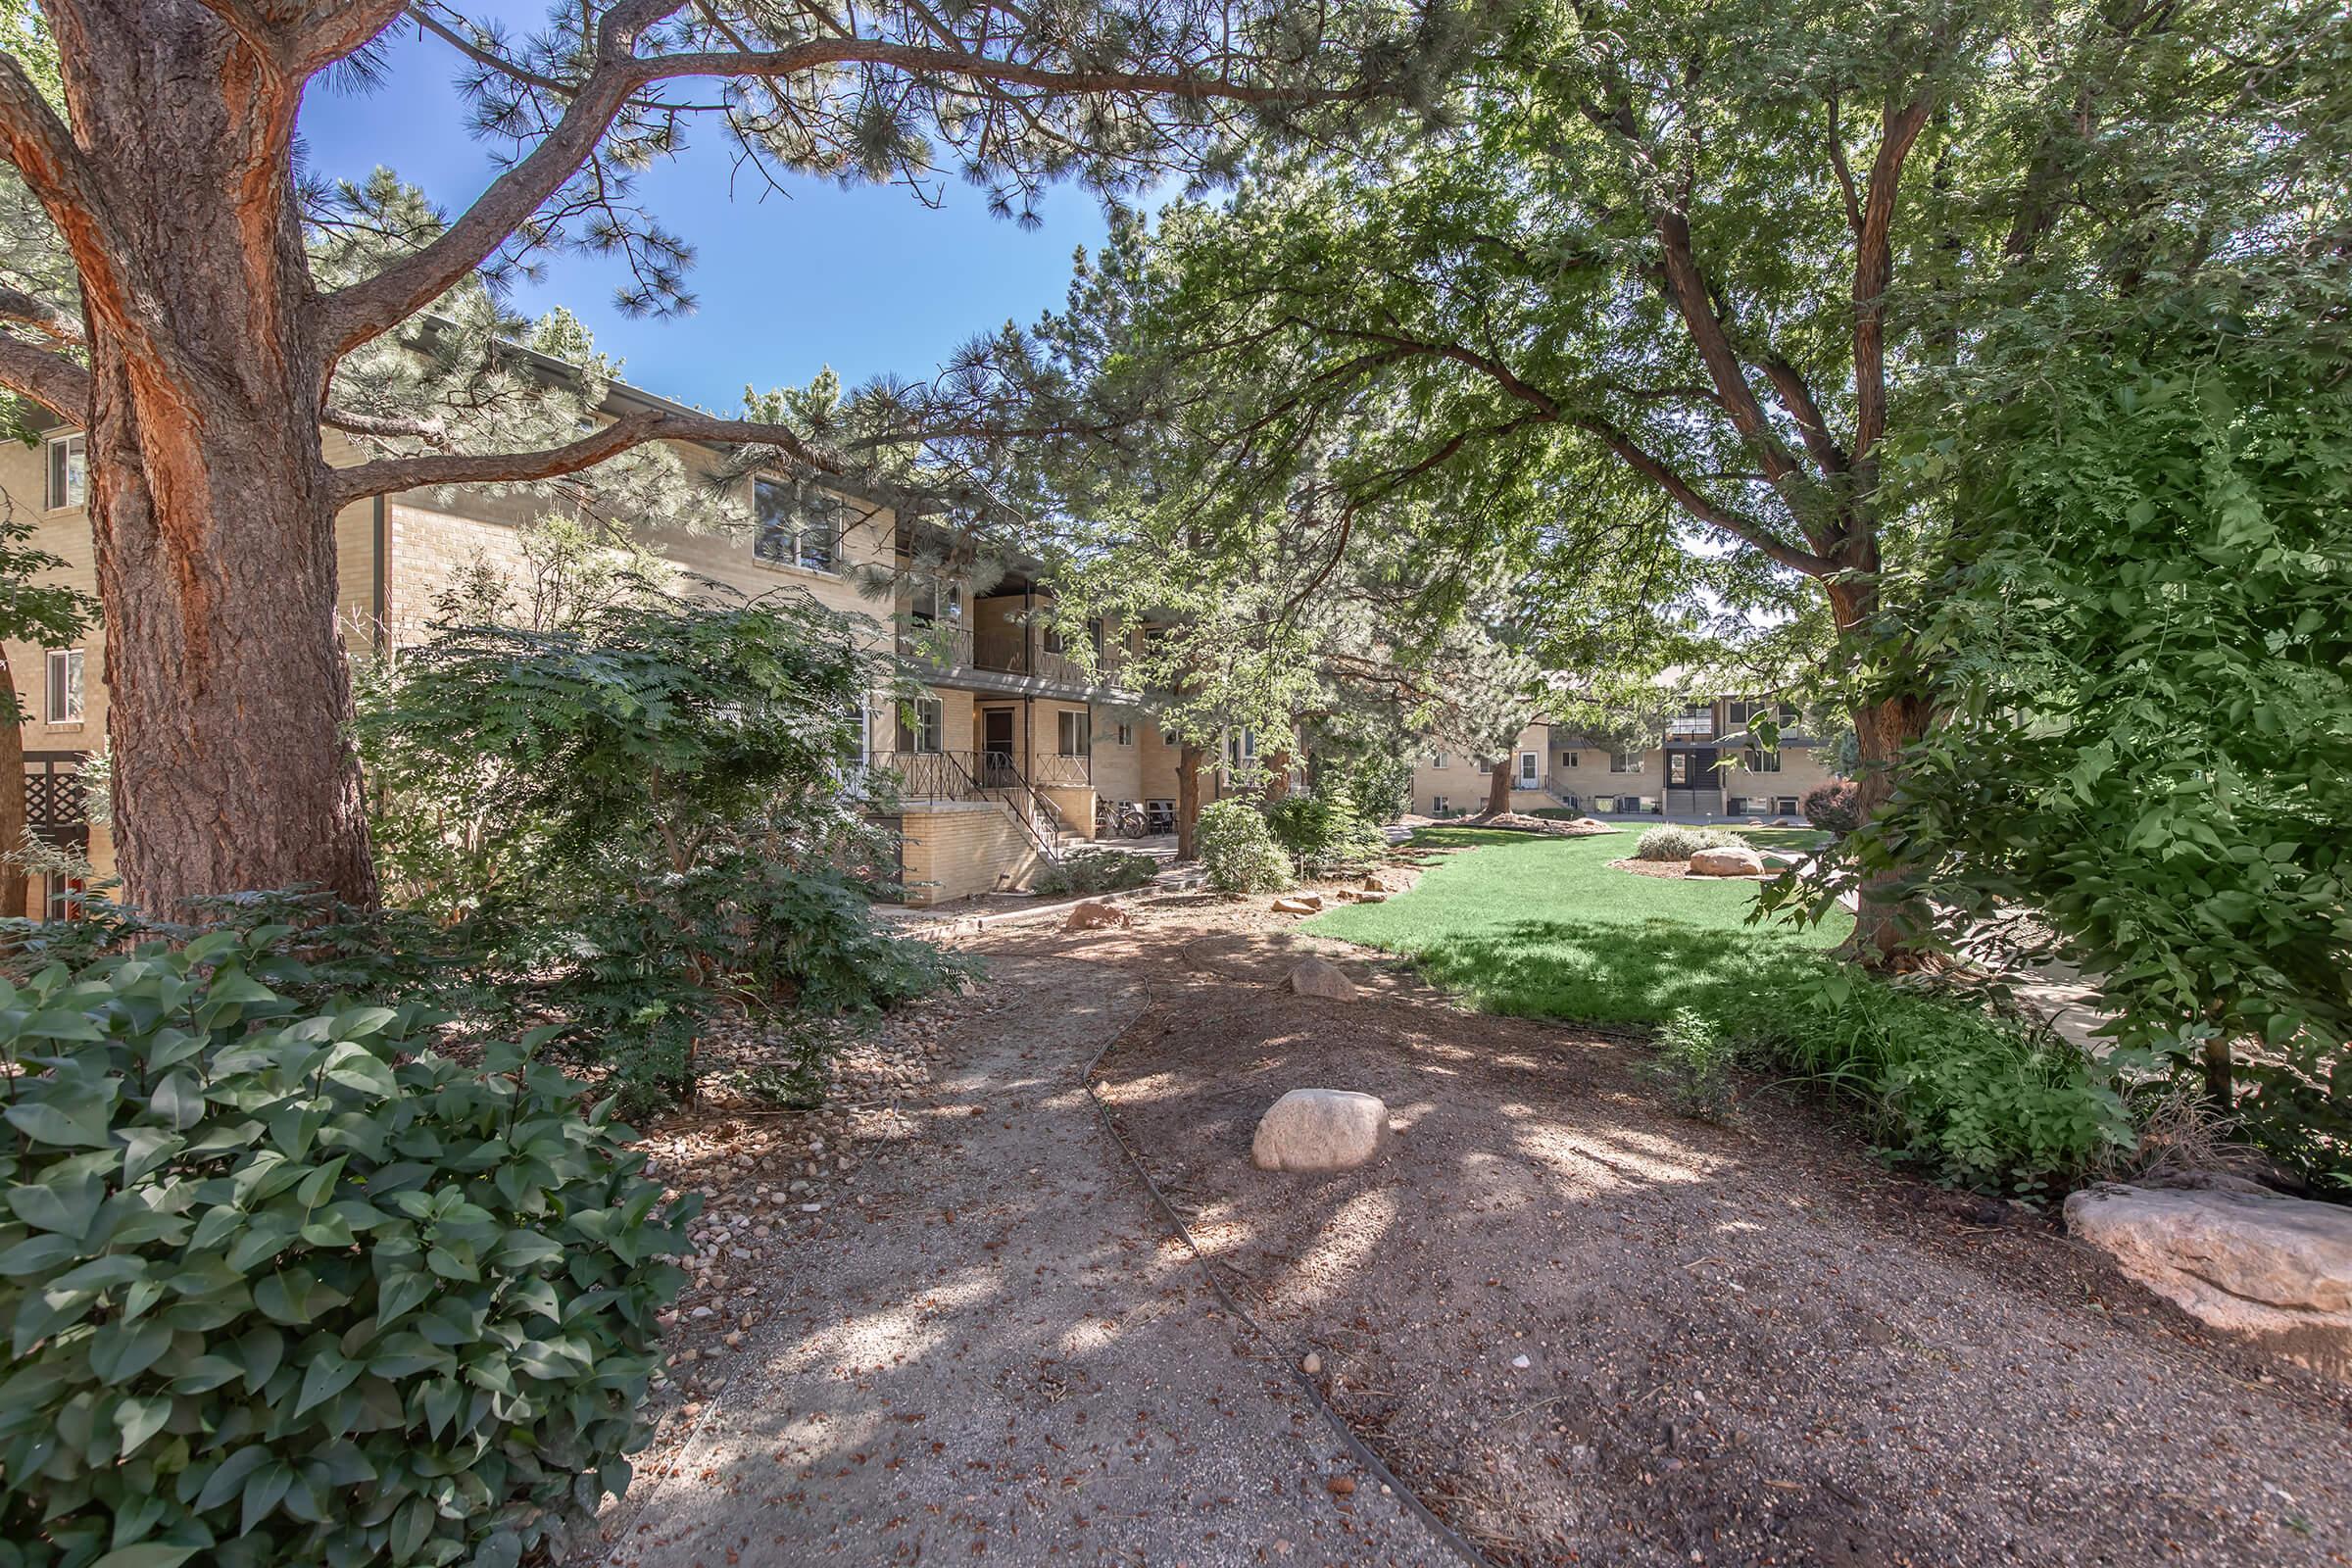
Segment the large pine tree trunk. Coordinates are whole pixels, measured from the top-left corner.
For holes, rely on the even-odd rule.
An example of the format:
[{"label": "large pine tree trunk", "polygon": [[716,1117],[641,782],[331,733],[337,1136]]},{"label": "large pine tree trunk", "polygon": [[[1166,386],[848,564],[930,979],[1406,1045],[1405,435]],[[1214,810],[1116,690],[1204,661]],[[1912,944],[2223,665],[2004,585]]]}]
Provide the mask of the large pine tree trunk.
[{"label": "large pine tree trunk", "polygon": [[1487,814],[1494,815],[1507,812],[1510,808],[1511,769],[1515,762],[1515,755],[1496,760],[1494,764],[1491,779]]},{"label": "large pine tree trunk", "polygon": [[178,913],[193,895],[311,884],[365,905],[375,895],[356,757],[347,734],[352,703],[336,612],[333,513],[318,424],[322,379],[291,172],[291,130],[300,89],[256,68],[211,12],[189,0],[164,0],[68,24],[60,36],[76,125],[116,179],[109,219],[121,238],[114,275],[83,279],[93,391],[88,416],[89,498],[105,619],[118,864],[128,902],[155,914]]}]

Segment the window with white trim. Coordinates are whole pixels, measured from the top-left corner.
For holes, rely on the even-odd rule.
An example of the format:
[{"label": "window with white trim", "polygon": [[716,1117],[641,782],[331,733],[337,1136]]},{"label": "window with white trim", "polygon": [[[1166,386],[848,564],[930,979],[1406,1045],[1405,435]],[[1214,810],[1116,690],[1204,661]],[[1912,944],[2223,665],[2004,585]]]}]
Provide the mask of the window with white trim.
[{"label": "window with white trim", "polygon": [[1523,752],[1518,755],[1517,788],[1532,790],[1539,786],[1541,755],[1534,752]]},{"label": "window with white trim", "polygon": [[761,560],[828,573],[839,572],[845,506],[840,499],[813,487],[761,478],[754,480],[755,555]]},{"label": "window with white trim", "polygon": [[46,505],[49,511],[82,507],[86,497],[86,441],[83,435],[77,433],[52,438],[46,443]]},{"label": "window with white trim", "polygon": [[1091,716],[1083,710],[1061,710],[1057,715],[1057,738],[1059,755],[1066,757],[1083,757],[1091,754]]},{"label": "window with white trim", "polygon": [[1559,755],[1562,768],[1572,770],[1579,766],[1579,754],[1575,752],[1564,752]]},{"label": "window with white trim", "polygon": [[50,723],[76,723],[82,721],[84,713],[84,651],[80,649],[52,649],[46,654],[47,692],[46,716]]},{"label": "window with white trim", "polygon": [[1745,750],[1744,764],[1750,771],[1773,773],[1783,771],[1783,755],[1779,751],[1752,747]]},{"label": "window with white trim", "polygon": [[937,754],[944,750],[944,704],[941,698],[927,697],[912,699],[902,711],[899,727],[899,750],[908,753]]},{"label": "window with white trim", "polygon": [[1428,765],[1433,769],[1443,769],[1446,767],[1446,754],[1440,752],[1431,754]]},{"label": "window with white trim", "polygon": [[1448,813],[1449,799],[1445,795],[1441,794],[1433,796],[1430,814],[1439,818]]},{"label": "window with white trim", "polygon": [[1636,773],[1642,770],[1640,753],[1631,751],[1618,751],[1611,754],[1609,763],[1609,772],[1614,773]]},{"label": "window with white trim", "polygon": [[1134,727],[1128,723],[1119,723],[1116,727],[1116,745],[1123,747],[1130,747],[1134,745]]}]

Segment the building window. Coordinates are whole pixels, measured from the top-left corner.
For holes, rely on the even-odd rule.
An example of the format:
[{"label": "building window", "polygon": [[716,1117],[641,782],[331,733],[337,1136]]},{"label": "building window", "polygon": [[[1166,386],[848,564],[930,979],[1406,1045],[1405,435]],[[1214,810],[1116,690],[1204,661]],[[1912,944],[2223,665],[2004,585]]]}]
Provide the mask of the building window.
[{"label": "building window", "polygon": [[1236,733],[1229,733],[1227,744],[1228,761],[1230,765],[1237,768],[1248,762],[1253,761],[1257,754],[1257,740],[1253,728],[1246,728]]},{"label": "building window", "polygon": [[1132,725],[1127,723],[1121,723],[1116,726],[1116,745],[1123,747],[1131,747],[1134,743],[1134,730]]},{"label": "building window", "polygon": [[84,651],[79,649],[56,649],[47,652],[47,720],[52,723],[77,723],[83,720],[83,672]]},{"label": "building window", "polygon": [[1180,744],[1178,734],[1171,729],[1162,728],[1159,733],[1160,742],[1163,746],[1174,747]]},{"label": "building window", "polygon": [[1685,753],[1676,752],[1667,754],[1668,781],[1672,786],[1687,787],[1689,780],[1689,755]]},{"label": "building window", "polygon": [[1066,639],[1057,626],[1050,623],[1042,629],[1042,647],[1044,652],[1051,655],[1061,655],[1066,653]]},{"label": "building window", "polygon": [[914,624],[928,626],[943,620],[952,623],[959,621],[961,609],[960,593],[953,585],[927,579],[917,582],[912,591],[910,618]]},{"label": "building window", "polygon": [[1434,817],[1442,817],[1448,814],[1448,797],[1442,795],[1433,796],[1430,814]]},{"label": "building window", "polygon": [[1783,755],[1777,750],[1767,750],[1750,747],[1744,754],[1744,765],[1753,772],[1776,773],[1783,770]]},{"label": "building window", "polygon": [[1057,715],[1059,755],[1066,757],[1084,757],[1091,753],[1091,722],[1089,713],[1081,710],[1062,710]]},{"label": "building window", "polygon": [[1574,752],[1565,752],[1560,754],[1561,766],[1565,769],[1572,770],[1579,766],[1579,754]]},{"label": "building window", "polygon": [[908,753],[937,754],[944,750],[944,704],[940,698],[916,698],[903,710],[899,727],[899,750]]},{"label": "building window", "polygon": [[1431,755],[1429,761],[1429,766],[1434,769],[1444,769],[1446,765],[1446,754],[1440,752]]},{"label": "building window", "polygon": [[75,434],[52,439],[47,445],[47,482],[46,505],[51,510],[80,507],[84,504],[86,487],[86,444],[84,435]]},{"label": "building window", "polygon": [[844,503],[825,492],[760,478],[755,481],[756,555],[759,559],[823,572],[839,571]]},{"label": "building window", "polygon": [[1611,754],[1609,767],[1610,773],[1634,773],[1642,771],[1639,753],[1629,751],[1618,751]]}]

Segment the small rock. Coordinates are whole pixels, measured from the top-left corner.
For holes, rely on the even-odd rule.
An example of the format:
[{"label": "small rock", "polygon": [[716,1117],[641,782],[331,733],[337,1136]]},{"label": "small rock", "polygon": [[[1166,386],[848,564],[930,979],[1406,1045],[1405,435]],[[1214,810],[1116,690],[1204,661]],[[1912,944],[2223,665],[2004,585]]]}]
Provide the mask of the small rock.
[{"label": "small rock", "polygon": [[1308,1351],[1300,1362],[1300,1370],[1310,1377],[1320,1374],[1322,1363],[1317,1352]]},{"label": "small rock", "polygon": [[1332,1494],[1343,1497],[1351,1495],[1356,1489],[1356,1484],[1352,1479],[1345,1476],[1336,1476],[1328,1479],[1327,1486]]},{"label": "small rock", "polygon": [[1529,1369],[1532,1364],[1530,1357],[1524,1354],[1513,1357],[1511,1364],[1515,1369],[1524,1370]]},{"label": "small rock", "polygon": [[1322,895],[1315,893],[1281,895],[1273,900],[1271,909],[1276,913],[1306,914],[1319,912],[1325,907]]},{"label": "small rock", "polygon": [[1346,973],[1335,964],[1323,959],[1310,956],[1300,961],[1289,974],[1288,983],[1295,994],[1338,1001],[1354,1001],[1358,989]]},{"label": "small rock", "polygon": [[1349,1091],[1310,1088],[1294,1090],[1282,1096],[1262,1117],[1253,1136],[1251,1160],[1260,1169],[1306,1173],[1324,1173],[1357,1168],[1380,1156],[1392,1140],[1385,1103],[1376,1096]]},{"label": "small rock", "polygon": [[1108,928],[1123,928],[1130,925],[1132,917],[1123,907],[1099,900],[1089,900],[1074,906],[1064,920],[1063,931],[1070,932]]}]

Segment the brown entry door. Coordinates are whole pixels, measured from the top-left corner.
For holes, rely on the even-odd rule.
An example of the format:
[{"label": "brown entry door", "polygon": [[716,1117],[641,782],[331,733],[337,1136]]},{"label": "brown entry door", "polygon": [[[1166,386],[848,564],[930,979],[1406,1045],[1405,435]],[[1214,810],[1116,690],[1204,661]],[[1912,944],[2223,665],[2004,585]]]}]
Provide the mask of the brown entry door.
[{"label": "brown entry door", "polygon": [[981,762],[984,776],[982,782],[993,787],[1008,784],[1015,778],[1014,756],[1015,712],[1007,707],[982,710]]}]

